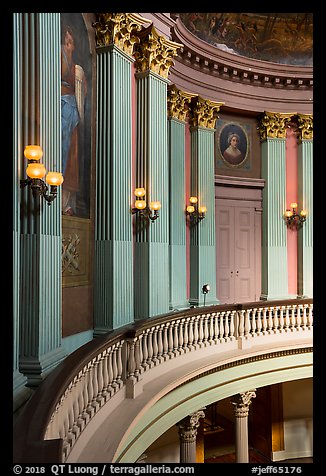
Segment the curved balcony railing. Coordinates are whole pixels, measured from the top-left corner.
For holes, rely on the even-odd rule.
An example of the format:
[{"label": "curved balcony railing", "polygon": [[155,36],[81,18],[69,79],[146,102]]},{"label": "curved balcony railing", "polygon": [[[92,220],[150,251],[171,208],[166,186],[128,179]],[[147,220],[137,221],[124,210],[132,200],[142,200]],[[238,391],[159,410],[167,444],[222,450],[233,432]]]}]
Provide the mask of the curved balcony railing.
[{"label": "curved balcony railing", "polygon": [[313,302],[311,298],[285,301],[261,301],[253,303],[193,308],[185,311],[171,313],[140,321],[98,338],[83,346],[67,357],[45,380],[36,391],[26,406],[14,430],[14,462],[65,462],[78,438],[98,410],[126,385],[130,388],[137,383],[142,374],[170,359],[175,359],[186,351],[196,352],[196,350],[209,346],[220,346],[226,342],[238,340],[240,349],[253,338],[262,342],[270,342],[282,334],[288,337],[295,336],[309,337],[312,331],[313,321]]}]

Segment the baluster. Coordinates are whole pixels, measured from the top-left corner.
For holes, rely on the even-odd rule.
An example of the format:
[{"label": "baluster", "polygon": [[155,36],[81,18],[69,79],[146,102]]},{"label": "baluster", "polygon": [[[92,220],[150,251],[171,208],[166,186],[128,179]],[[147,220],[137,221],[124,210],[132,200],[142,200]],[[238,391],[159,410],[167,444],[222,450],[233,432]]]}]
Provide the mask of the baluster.
[{"label": "baluster", "polygon": [[224,333],[224,321],[225,313],[224,311],[220,313],[219,326],[219,342],[221,343],[225,342]]},{"label": "baluster", "polygon": [[198,323],[199,327],[198,341],[199,347],[203,347],[204,329],[204,315],[201,315],[200,314]]},{"label": "baluster", "polygon": [[90,415],[88,411],[89,397],[88,385],[89,375],[89,364],[86,364],[83,370],[83,392],[84,408],[82,413],[82,417],[84,420],[86,424],[87,424],[90,419]]},{"label": "baluster", "polygon": [[268,311],[268,319],[267,323],[268,327],[268,334],[271,334],[273,329],[273,307],[270,307]]},{"label": "baluster", "polygon": [[167,323],[165,323],[163,329],[163,357],[165,361],[168,360],[168,352],[169,348],[168,341],[168,336],[169,324]]},{"label": "baluster", "polygon": [[179,323],[178,341],[178,351],[180,355],[184,353],[183,344],[183,333],[184,319],[181,319]]},{"label": "baluster", "polygon": [[244,315],[245,311],[244,310],[240,310],[240,312],[238,312],[239,321],[238,324],[238,338],[243,337],[244,335]]},{"label": "baluster", "polygon": [[162,325],[158,326],[158,333],[157,337],[158,341],[158,360],[160,363],[164,360],[163,355],[163,346],[162,333],[164,328],[164,324],[160,324]]},{"label": "baluster", "polygon": [[310,304],[308,306],[308,329],[311,330],[313,325],[313,306],[314,305]]},{"label": "baluster", "polygon": [[188,347],[190,351],[194,350],[195,349],[194,342],[194,328],[193,330],[194,322],[193,317],[190,317],[189,320],[189,342]]},{"label": "baluster", "polygon": [[199,316],[196,316],[194,319],[194,347],[196,350],[199,346],[198,342],[199,336],[199,332],[198,328],[199,324],[198,325]]},{"label": "baluster", "polygon": [[122,375],[123,371],[122,356],[122,351],[124,343],[124,342],[122,339],[117,345],[116,359],[117,361],[117,382],[120,389],[123,385]]},{"label": "baluster", "polygon": [[263,335],[266,335],[267,333],[267,308],[263,308],[263,317],[262,321]]},{"label": "baluster", "polygon": [[105,400],[103,396],[103,388],[104,384],[103,371],[103,362],[104,358],[103,353],[99,355],[98,369],[97,374],[98,372],[98,388],[97,397],[96,399],[101,407]]},{"label": "baluster", "polygon": [[97,401],[98,391],[99,387],[98,382],[98,362],[99,356],[98,356],[93,359],[92,375],[93,385],[93,394],[92,405],[95,409],[95,413],[99,408],[99,404]]},{"label": "baluster", "polygon": [[179,320],[175,321],[174,320],[174,325],[173,342],[173,352],[174,356],[177,356],[178,354],[177,349],[178,351],[178,336]]},{"label": "baluster", "polygon": [[219,312],[215,314],[214,319],[214,342],[215,344],[219,343],[219,323],[221,315],[221,312]]},{"label": "baluster", "polygon": [[78,374],[74,377],[74,381],[72,389],[72,398],[73,420],[72,431],[73,433],[76,440],[80,434],[81,430],[78,424],[79,410],[79,385]]},{"label": "baluster", "polygon": [[148,339],[148,335],[149,329],[146,329],[143,334],[142,345],[143,353],[143,357],[142,366],[144,369],[144,371],[148,370],[149,366],[147,361],[148,357],[148,347],[147,343]]},{"label": "baluster", "polygon": [[214,344],[214,320],[216,313],[212,313],[209,318],[209,344],[212,345]]},{"label": "baluster", "polygon": [[88,395],[87,402],[87,406],[86,410],[88,414],[89,413],[91,419],[96,411],[92,405],[92,403],[94,395],[93,385],[92,372],[93,366],[93,362],[92,360],[89,364],[87,376],[88,376],[87,381],[87,397]]},{"label": "baluster", "polygon": [[103,386],[102,395],[105,401],[105,402],[109,399],[110,395],[108,391],[109,382],[108,367],[108,349],[105,349],[103,353],[103,363],[102,367],[103,371]]},{"label": "baluster", "polygon": [[84,408],[85,408],[84,396],[83,391],[84,393],[84,374],[83,370],[79,372],[78,383],[78,414],[77,423],[82,432],[85,426],[85,421],[83,417]]},{"label": "baluster", "polygon": [[203,345],[206,347],[208,344],[208,339],[209,335],[208,328],[208,321],[209,315],[204,315],[203,318],[204,318],[203,335]]},{"label": "baluster", "polygon": [[229,329],[230,327],[230,334],[229,332],[230,338],[231,342],[232,341],[236,339],[235,334],[236,329],[235,322],[235,321],[237,314],[235,310],[231,311],[228,311],[226,314],[226,319],[228,319],[230,315],[230,324]]},{"label": "baluster", "polygon": [[109,381],[108,390],[111,396],[114,394],[115,390],[115,385],[113,385],[113,366],[112,362],[113,356],[113,351],[112,347],[109,348],[108,361],[108,373]]},{"label": "baluster", "polygon": [[304,332],[307,328],[307,309],[308,305],[306,303],[303,307],[302,322],[302,329]]},{"label": "baluster", "polygon": [[112,347],[112,369],[113,373],[112,386],[114,388],[114,392],[116,392],[118,389],[118,384],[117,380],[118,376],[117,361],[116,356],[117,350],[117,346],[115,343]]},{"label": "baluster", "polygon": [[135,347],[135,373],[134,371],[135,376],[137,379],[138,381],[139,377],[141,368],[141,359],[140,355],[141,349],[141,344],[140,337],[138,338],[136,338]]},{"label": "baluster", "polygon": [[262,335],[262,327],[261,312],[261,308],[258,308],[257,311],[256,331],[256,335],[258,336]]},{"label": "baluster", "polygon": [[287,332],[291,329],[289,329],[290,325],[290,319],[289,312],[290,306],[286,306],[285,321],[285,332]]},{"label": "baluster", "polygon": [[183,344],[183,348],[184,352],[188,352],[189,351],[189,347],[188,345],[189,341],[188,332],[189,322],[189,318],[188,318],[184,320],[184,329]]},{"label": "baluster", "polygon": [[139,368],[139,372],[140,374],[144,372],[144,368],[143,364],[144,360],[143,349],[143,342],[144,334],[142,334],[138,337],[139,341],[139,361],[140,363]]},{"label": "baluster", "polygon": [[284,312],[285,306],[281,306],[280,308],[279,325],[279,331],[280,333],[284,333]]},{"label": "baluster", "polygon": [[174,357],[173,348],[173,343],[174,325],[175,321],[173,321],[169,323],[168,334],[168,354],[170,358],[173,357]]},{"label": "baluster", "polygon": [[224,315],[224,338],[225,342],[229,342],[230,340],[230,329],[228,315],[229,317],[229,312],[225,312]]},{"label": "baluster", "polygon": [[295,312],[295,308],[294,306],[290,306],[291,310],[291,316],[290,320],[291,326],[290,328],[292,333],[293,332],[296,330],[295,327],[296,321]]},{"label": "baluster", "polygon": [[273,317],[273,328],[274,334],[275,334],[279,332],[279,319],[278,315],[279,311],[279,307],[275,307],[274,310]]},{"label": "baluster", "polygon": [[150,368],[152,368],[154,364],[153,359],[153,328],[151,328],[148,333],[147,336],[148,340],[147,343],[147,351],[148,353],[147,362]]},{"label": "baluster", "polygon": [[257,329],[256,322],[257,308],[253,308],[252,310],[251,308],[251,318],[250,323],[251,329],[250,333],[252,337],[256,337],[257,336],[256,327]]},{"label": "baluster", "polygon": [[127,379],[131,379],[134,378],[135,368],[136,370],[135,355],[134,350],[135,344],[135,340],[133,339],[127,339],[128,350],[127,355],[128,355],[127,364]]},{"label": "baluster", "polygon": [[298,305],[297,307],[296,320],[296,331],[302,331],[301,322],[302,309],[302,305]]},{"label": "baluster", "polygon": [[156,365],[159,363],[157,356],[158,358],[158,344],[157,340],[158,334],[158,327],[156,326],[157,327],[153,328],[152,334],[153,352],[152,360],[155,366]]},{"label": "baluster", "polygon": [[245,312],[244,332],[244,335],[247,340],[249,337],[251,328],[250,323],[250,319],[251,309],[247,309]]}]

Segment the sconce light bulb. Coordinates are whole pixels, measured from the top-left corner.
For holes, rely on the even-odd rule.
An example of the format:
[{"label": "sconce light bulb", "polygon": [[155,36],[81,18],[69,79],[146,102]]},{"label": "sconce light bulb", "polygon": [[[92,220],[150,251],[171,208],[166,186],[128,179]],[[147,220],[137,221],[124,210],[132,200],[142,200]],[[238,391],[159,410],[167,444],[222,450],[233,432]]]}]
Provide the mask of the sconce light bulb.
[{"label": "sconce light bulb", "polygon": [[135,208],[139,210],[142,210],[146,208],[146,201],[144,200],[136,200],[135,203]]},{"label": "sconce light bulb", "polygon": [[207,212],[207,208],[206,206],[202,206],[200,207],[199,208],[199,213],[204,214]]},{"label": "sconce light bulb", "polygon": [[188,205],[186,209],[189,214],[194,213],[195,209],[195,207],[191,205]]},{"label": "sconce light bulb", "polygon": [[48,172],[48,174],[46,176],[46,181],[49,185],[54,186],[60,186],[63,182],[64,179],[62,173],[58,172]]},{"label": "sconce light bulb", "polygon": [[39,161],[42,157],[43,156],[43,152],[41,147],[37,145],[27,145],[24,150],[24,154],[27,159],[30,160],[35,160]]},{"label": "sconce light bulb", "polygon": [[302,217],[306,217],[307,215],[307,211],[305,210],[301,210],[300,214]]},{"label": "sconce light bulb", "polygon": [[134,195],[137,197],[141,197],[145,196],[146,192],[144,188],[142,187],[140,188],[136,188],[134,191]]},{"label": "sconce light bulb", "polygon": [[210,286],[209,284],[205,284],[204,286],[203,284],[202,291],[205,295],[206,294],[210,291]]},{"label": "sconce light bulb", "polygon": [[194,204],[198,202],[198,198],[194,196],[191,196],[189,200],[190,202],[190,203]]},{"label": "sconce light bulb", "polygon": [[291,208],[296,209],[298,206],[299,205],[295,202],[292,202],[290,205]]},{"label": "sconce light bulb", "polygon": [[44,176],[46,172],[46,170],[44,164],[35,162],[37,163],[29,163],[26,169],[26,175],[32,179],[42,179]]},{"label": "sconce light bulb", "polygon": [[150,209],[157,211],[160,210],[161,206],[161,203],[158,201],[154,201],[150,202]]},{"label": "sconce light bulb", "polygon": [[290,210],[286,210],[284,214],[286,218],[290,218],[293,214],[294,213]]}]

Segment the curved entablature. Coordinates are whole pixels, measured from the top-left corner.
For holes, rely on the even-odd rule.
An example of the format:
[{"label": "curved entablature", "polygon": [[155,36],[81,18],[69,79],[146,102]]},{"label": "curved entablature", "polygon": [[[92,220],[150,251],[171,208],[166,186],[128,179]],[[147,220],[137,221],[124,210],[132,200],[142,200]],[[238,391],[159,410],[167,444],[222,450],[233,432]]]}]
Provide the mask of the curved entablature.
[{"label": "curved entablature", "polygon": [[202,95],[206,86],[206,95],[210,93],[210,99],[223,101],[226,108],[260,112],[264,109],[280,111],[284,108],[284,104],[291,105],[292,109],[304,114],[312,114],[313,67],[288,65],[253,59],[220,50],[195,36],[185,27],[179,18],[177,18],[171,34],[173,40],[184,45],[178,50],[178,56],[175,60],[175,64],[171,69],[170,79],[179,87],[190,92],[196,92]]},{"label": "curved entablature", "polygon": [[[188,385],[197,389],[199,380],[228,371],[264,361],[275,362],[260,375],[281,371],[284,361],[275,359],[306,353],[312,344],[313,308],[312,298],[283,301],[261,301],[247,304],[200,307],[147,319],[95,339],[68,356],[45,380],[27,404],[14,430],[14,462],[78,462],[96,458],[97,462],[129,458],[129,453],[125,451],[133,437],[133,429],[148,423],[148,409],[171,393]],[[98,438],[102,438],[101,428],[107,430],[114,418],[118,418],[114,433],[105,446],[98,444]],[[181,413],[194,404],[181,405]],[[197,398],[209,387],[203,386],[198,392]],[[264,384],[256,379],[255,386]],[[273,382],[264,377],[266,384]],[[148,434],[142,443],[146,445],[147,440]],[[288,379],[296,378],[287,374]],[[242,376],[236,379],[241,382]],[[139,423],[143,415],[144,421]]]}]

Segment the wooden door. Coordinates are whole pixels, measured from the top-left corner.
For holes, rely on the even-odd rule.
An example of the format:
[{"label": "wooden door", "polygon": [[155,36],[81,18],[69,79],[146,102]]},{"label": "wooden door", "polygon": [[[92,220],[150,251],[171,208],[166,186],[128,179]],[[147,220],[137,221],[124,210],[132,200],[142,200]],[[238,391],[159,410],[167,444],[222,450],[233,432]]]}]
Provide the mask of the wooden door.
[{"label": "wooden door", "polygon": [[223,204],[217,199],[216,215],[217,283],[217,296],[221,304],[228,303],[236,303],[247,302],[256,300],[256,291],[255,229],[255,211],[254,207],[244,206],[239,205],[233,201],[223,201]]}]

